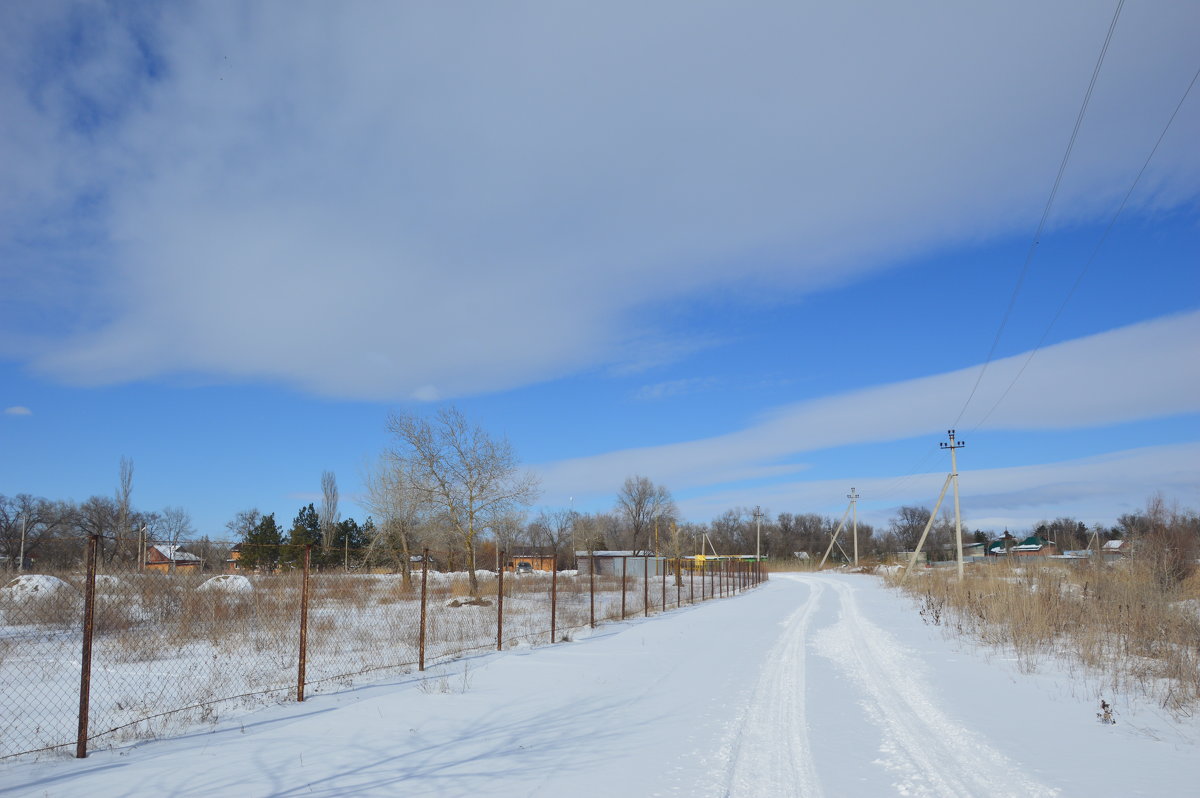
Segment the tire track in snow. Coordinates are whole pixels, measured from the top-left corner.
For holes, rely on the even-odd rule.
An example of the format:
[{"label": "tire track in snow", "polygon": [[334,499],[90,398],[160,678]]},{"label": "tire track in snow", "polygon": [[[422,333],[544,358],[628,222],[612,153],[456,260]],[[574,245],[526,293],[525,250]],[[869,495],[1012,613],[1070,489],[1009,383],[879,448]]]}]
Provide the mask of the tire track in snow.
[{"label": "tire track in snow", "polygon": [[987,744],[980,736],[953,721],[938,706],[930,691],[921,682],[920,668],[907,657],[891,635],[861,616],[853,588],[838,581],[804,576],[806,584],[828,584],[835,590],[841,609],[839,621],[814,636],[818,651],[845,669],[863,696],[862,704],[870,720],[883,731],[880,763],[898,778],[895,784],[898,794],[910,796],[1010,796],[1017,798],[1058,795],[1058,791],[1045,787],[1018,770],[1014,763]]},{"label": "tire track in snow", "polygon": [[824,590],[823,582],[809,582],[810,594],[806,602],[783,622],[784,632],[769,651],[749,703],[743,708],[736,737],[732,744],[731,761],[725,795],[737,798],[754,798],[758,796],[806,796],[817,798],[823,795],[809,741],[805,704],[807,629]]}]

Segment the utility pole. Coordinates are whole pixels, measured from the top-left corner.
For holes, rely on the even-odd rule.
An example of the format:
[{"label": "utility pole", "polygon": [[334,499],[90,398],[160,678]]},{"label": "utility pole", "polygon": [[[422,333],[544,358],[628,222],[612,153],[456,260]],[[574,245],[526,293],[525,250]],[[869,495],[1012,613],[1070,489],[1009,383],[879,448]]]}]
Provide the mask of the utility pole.
[{"label": "utility pole", "polygon": [[954,429],[948,430],[949,443],[943,442],[939,444],[941,449],[948,449],[951,455],[952,469],[950,476],[953,484],[957,555],[957,574],[960,582],[963,578],[963,551],[959,495],[958,472],[956,461],[956,450],[965,446],[965,442],[960,441],[956,442]]},{"label": "utility pole", "polygon": [[854,564],[857,568],[859,561],[859,553],[857,529],[856,501],[861,497],[852,486],[850,493],[846,495],[850,500],[852,513],[853,523],[854,557]]},{"label": "utility pole", "polygon": [[756,521],[756,563],[761,561],[760,553],[761,551],[761,522],[762,514],[760,506],[756,506],[753,514]]},{"label": "utility pole", "polygon": [[22,572],[23,570],[26,535],[26,529],[27,515],[23,512],[21,516],[22,521],[21,528],[21,535],[18,561],[17,568],[18,573]]}]

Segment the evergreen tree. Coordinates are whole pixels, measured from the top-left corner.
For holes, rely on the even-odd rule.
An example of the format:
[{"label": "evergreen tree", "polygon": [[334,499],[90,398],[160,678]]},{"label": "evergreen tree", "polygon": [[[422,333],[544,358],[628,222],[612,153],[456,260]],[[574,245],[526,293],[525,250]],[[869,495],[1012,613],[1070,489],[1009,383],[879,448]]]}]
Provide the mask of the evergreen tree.
[{"label": "evergreen tree", "polygon": [[365,554],[365,550],[368,540],[367,534],[373,530],[373,526],[368,527],[369,521],[361,527],[352,517],[337,522],[333,529],[333,537],[326,555],[322,559],[322,566],[334,568],[352,568],[360,564]]},{"label": "evergreen tree", "polygon": [[272,513],[261,517],[256,524],[247,531],[240,550],[240,563],[245,570],[252,571],[260,570],[269,572],[274,571],[280,560],[283,537]]},{"label": "evergreen tree", "polygon": [[[284,561],[296,567],[302,567],[305,547],[309,545],[319,546],[321,540],[320,523],[320,517],[312,502],[301,508],[294,519],[291,528],[288,533],[287,545],[284,554]],[[315,552],[312,564],[320,564],[319,552]]]}]

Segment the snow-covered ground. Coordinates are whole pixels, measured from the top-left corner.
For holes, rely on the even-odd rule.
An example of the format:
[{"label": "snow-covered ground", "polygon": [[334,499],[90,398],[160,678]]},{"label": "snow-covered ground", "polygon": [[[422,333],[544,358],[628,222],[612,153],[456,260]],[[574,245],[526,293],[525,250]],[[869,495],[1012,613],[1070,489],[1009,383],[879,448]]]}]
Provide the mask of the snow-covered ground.
[{"label": "snow-covered ground", "polygon": [[608,625],[586,640],[466,658],[375,685],[267,709],[193,734],[93,753],[87,760],[56,758],[0,763],[0,794],[40,796],[220,795],[606,796],[1136,796],[1193,795],[1200,783],[1200,720],[1179,721],[1125,696],[1103,695],[1117,710],[1115,726],[1097,721],[1100,697],[1088,683],[1050,666],[1023,675],[1012,658],[945,638],[939,628],[925,626],[907,600],[865,575],[775,575],[768,584],[733,600],[687,607],[661,616]]}]

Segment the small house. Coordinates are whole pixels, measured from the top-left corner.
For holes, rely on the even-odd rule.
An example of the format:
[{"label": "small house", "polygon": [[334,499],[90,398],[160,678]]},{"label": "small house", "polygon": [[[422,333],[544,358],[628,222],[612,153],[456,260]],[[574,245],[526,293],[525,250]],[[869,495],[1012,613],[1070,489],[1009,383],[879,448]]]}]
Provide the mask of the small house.
[{"label": "small house", "polygon": [[169,544],[151,544],[147,549],[146,554],[145,569],[164,572],[183,570],[192,570],[199,571],[202,561],[200,557],[184,550],[181,546]]},{"label": "small house", "polygon": [[1103,544],[1102,551],[1103,555],[1107,556],[1120,557],[1128,556],[1131,552],[1132,546],[1130,541],[1126,539],[1115,539],[1107,541]]},{"label": "small house", "polygon": [[1028,537],[1011,547],[1010,553],[1015,556],[1038,556],[1045,557],[1059,555],[1059,550],[1056,543],[1045,539],[1035,534]]},{"label": "small house", "polygon": [[241,570],[241,543],[237,543],[231,548],[225,561],[225,571],[228,573],[236,573]]}]

